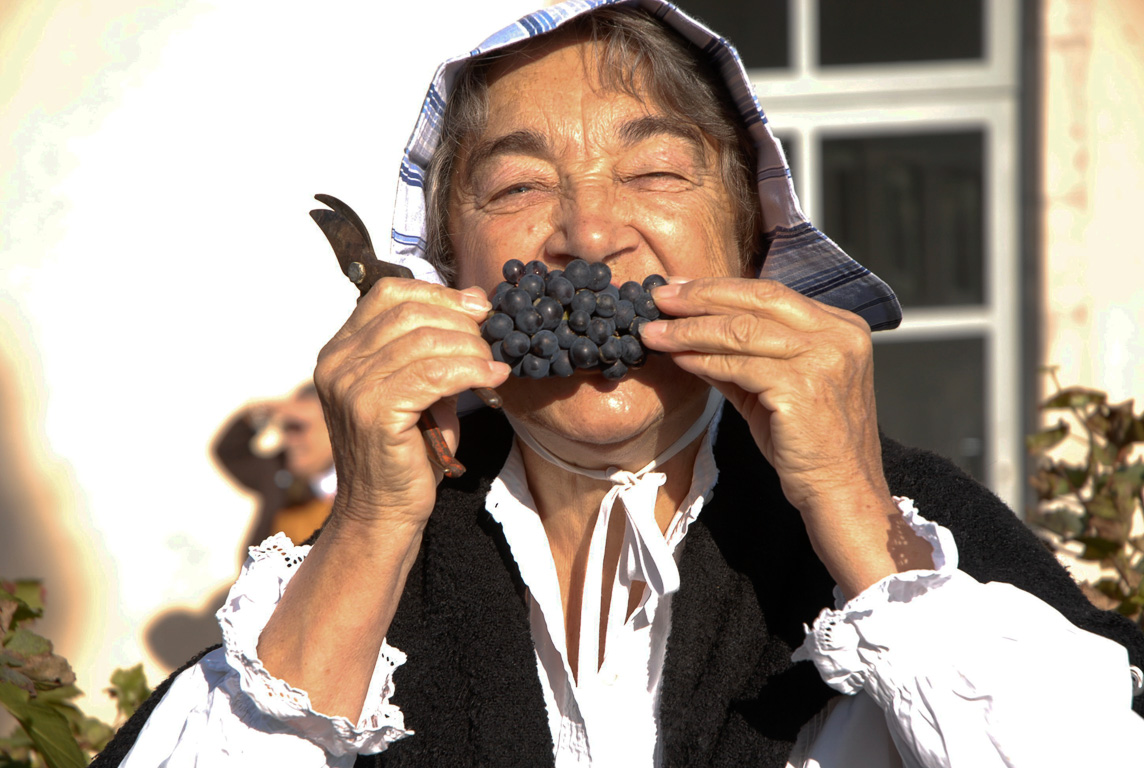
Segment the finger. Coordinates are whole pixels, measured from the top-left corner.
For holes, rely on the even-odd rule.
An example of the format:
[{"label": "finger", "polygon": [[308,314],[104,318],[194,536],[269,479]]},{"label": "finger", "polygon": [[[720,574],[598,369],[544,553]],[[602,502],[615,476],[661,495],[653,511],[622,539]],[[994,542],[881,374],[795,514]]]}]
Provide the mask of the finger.
[{"label": "finger", "polygon": [[460,290],[419,280],[399,278],[386,278],[377,282],[364,297],[360,299],[352,314],[334,338],[351,335],[387,308],[405,302],[434,305],[467,315],[479,323],[491,309],[491,304],[483,291],[476,287]]},{"label": "finger", "polygon": [[641,328],[641,342],[649,348],[664,352],[697,352],[762,356],[780,359],[790,359],[802,353],[812,341],[812,335],[793,331],[786,325],[769,318],[742,313],[731,315],[704,316],[652,321]]},{"label": "finger", "polygon": [[[335,336],[322,351],[320,357],[339,359],[364,357],[375,354],[394,341],[426,330],[447,333],[461,333],[479,340],[479,325],[471,315],[433,305],[410,301],[399,303],[383,310],[356,329],[352,334]],[[432,339],[425,339],[426,348],[432,350],[437,342]]]},{"label": "finger", "polygon": [[424,412],[439,402],[475,387],[497,387],[504,383],[511,371],[508,365],[482,357],[454,356],[446,358],[431,358],[414,360],[384,378],[365,376],[355,379],[350,386],[350,396],[367,391],[372,394],[366,399],[365,411],[356,414],[356,421],[387,427],[395,432],[413,429]]},{"label": "finger", "polygon": [[437,329],[419,328],[404,336],[398,337],[378,351],[347,357],[342,364],[346,371],[359,378],[366,377],[385,378],[417,362],[438,360],[447,365],[452,360],[458,358],[479,358],[492,361],[491,347],[478,336],[461,332],[443,331]]},{"label": "finger", "polygon": [[858,326],[868,328],[864,320],[854,313],[824,304],[806,296],[774,280],[738,278],[705,278],[679,283],[673,283],[653,289],[652,294],[657,306],[664,313],[677,317],[717,314],[736,314],[745,312],[771,317],[799,330],[813,330],[834,319]]}]

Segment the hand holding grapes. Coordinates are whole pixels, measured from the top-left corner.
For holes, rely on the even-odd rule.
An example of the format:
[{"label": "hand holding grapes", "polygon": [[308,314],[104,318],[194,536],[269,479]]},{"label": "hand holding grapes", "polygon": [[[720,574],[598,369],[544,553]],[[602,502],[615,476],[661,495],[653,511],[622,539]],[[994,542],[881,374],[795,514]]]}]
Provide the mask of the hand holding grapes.
[{"label": "hand holding grapes", "polygon": [[491,306],[480,289],[457,290],[416,280],[389,278],[378,283],[359,303],[348,321],[320,353],[314,377],[329,425],[339,483],[335,515],[368,520],[390,516],[397,520],[423,522],[431,511],[440,474],[429,462],[417,420],[423,411],[430,408],[454,451],[459,438],[453,397],[469,388],[498,386],[509,373],[508,367],[492,360],[488,344],[480,338],[478,327]]},{"label": "hand holding grapes", "polygon": [[800,511],[819,556],[849,597],[890,573],[929,565],[929,547],[910,534],[904,551],[889,551],[889,535],[901,535],[899,517],[883,476],[873,383],[872,347],[869,328],[859,316],[817,302],[777,283],[768,280],[707,278],[658,288],[652,293],[659,308],[678,319],[651,323],[641,332],[645,347],[671,353],[676,365],[716,386],[746,419],[761,452],[777,471],[786,497]]}]

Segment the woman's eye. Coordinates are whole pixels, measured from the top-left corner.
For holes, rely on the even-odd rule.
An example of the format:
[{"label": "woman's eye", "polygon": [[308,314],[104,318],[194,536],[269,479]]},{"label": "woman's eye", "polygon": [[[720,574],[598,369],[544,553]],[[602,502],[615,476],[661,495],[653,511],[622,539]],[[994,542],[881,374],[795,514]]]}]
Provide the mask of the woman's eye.
[{"label": "woman's eye", "polygon": [[534,188],[531,184],[522,184],[513,185],[502,189],[491,196],[490,200],[496,200],[520,195],[529,192]]}]

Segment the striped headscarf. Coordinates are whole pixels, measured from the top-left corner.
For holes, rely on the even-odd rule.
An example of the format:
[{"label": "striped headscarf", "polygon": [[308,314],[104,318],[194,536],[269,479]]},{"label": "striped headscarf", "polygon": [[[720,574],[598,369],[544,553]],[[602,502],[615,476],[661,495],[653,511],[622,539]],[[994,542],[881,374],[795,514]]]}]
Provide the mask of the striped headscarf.
[{"label": "striped headscarf", "polygon": [[901,311],[897,298],[887,284],[857,262],[810,223],[799,205],[781,146],[772,133],[738,54],[730,43],[670,3],[659,0],[569,0],[559,5],[533,12],[496,33],[465,54],[446,60],[436,71],[402,160],[388,258],[411,269],[417,278],[439,283],[444,281],[425,257],[426,245],[427,204],[424,187],[425,170],[440,139],[445,103],[459,69],[471,58],[552,31],[570,19],[606,5],[630,5],[643,8],[700,49],[724,79],[758,153],[757,179],[766,256],[758,277],[776,280],[813,299],[860,314],[874,330],[892,329],[900,323]]}]

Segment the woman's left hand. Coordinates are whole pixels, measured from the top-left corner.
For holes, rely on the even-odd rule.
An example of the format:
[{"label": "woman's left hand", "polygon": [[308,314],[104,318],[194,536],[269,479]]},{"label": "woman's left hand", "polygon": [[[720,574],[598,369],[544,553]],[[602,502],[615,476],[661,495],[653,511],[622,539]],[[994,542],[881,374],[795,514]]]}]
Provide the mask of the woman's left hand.
[{"label": "woman's left hand", "polygon": [[760,451],[777,471],[786,498],[800,510],[818,554],[849,597],[888,574],[913,567],[931,567],[928,545],[911,535],[923,548],[911,553],[891,544],[891,539],[901,542],[894,520],[901,520],[884,479],[874,393],[871,330],[858,315],[816,302],[776,282],[757,279],[705,278],[656,288],[653,295],[660,310],[674,317],[644,327],[642,337],[647,347],[670,353],[678,366],[715,386],[747,421]]}]

